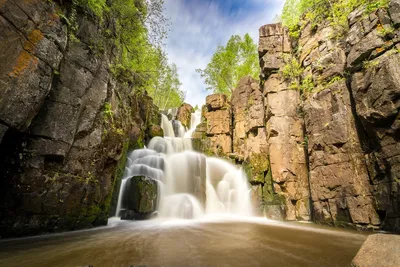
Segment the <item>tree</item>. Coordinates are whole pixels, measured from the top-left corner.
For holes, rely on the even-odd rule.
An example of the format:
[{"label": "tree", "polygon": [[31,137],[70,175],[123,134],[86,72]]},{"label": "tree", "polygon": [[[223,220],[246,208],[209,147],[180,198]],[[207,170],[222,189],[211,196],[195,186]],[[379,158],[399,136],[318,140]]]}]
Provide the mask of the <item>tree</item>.
[{"label": "tree", "polygon": [[165,64],[164,66],[160,66],[157,77],[156,82],[149,87],[147,91],[148,91],[149,95],[153,97],[154,103],[162,109],[168,109],[166,108],[176,107],[180,106],[183,102],[184,98],[184,92],[180,89],[181,83],[179,79],[178,72],[177,68],[175,64]]},{"label": "tree", "polygon": [[216,51],[207,66],[204,70],[198,69],[196,70],[205,81],[208,90],[212,90],[216,93],[222,93],[228,95],[232,94],[232,91],[237,85],[239,81],[243,76],[250,75],[255,78],[258,78],[259,68],[257,46],[248,33],[242,38],[237,35],[233,35],[229,40],[225,46],[218,46]]}]

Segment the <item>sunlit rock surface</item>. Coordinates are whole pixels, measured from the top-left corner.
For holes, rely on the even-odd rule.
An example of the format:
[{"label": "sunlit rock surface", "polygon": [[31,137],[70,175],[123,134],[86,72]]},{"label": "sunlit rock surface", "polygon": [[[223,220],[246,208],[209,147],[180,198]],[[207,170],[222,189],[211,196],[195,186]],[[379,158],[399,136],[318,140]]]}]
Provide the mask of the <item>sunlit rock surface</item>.
[{"label": "sunlit rock surface", "polygon": [[400,236],[396,235],[384,234],[375,234],[369,236],[360,249],[355,257],[352,262],[352,267],[373,267],[377,266],[394,267],[400,266],[400,259],[399,255],[400,251]]}]

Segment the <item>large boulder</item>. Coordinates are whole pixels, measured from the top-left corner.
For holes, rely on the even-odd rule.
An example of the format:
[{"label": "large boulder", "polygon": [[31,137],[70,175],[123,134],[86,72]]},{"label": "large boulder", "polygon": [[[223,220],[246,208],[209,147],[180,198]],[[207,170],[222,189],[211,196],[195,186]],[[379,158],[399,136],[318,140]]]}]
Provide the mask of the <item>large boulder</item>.
[{"label": "large boulder", "polygon": [[191,124],[191,115],[194,111],[194,109],[190,104],[184,103],[179,107],[177,112],[176,119],[180,121],[184,127],[189,128],[190,128]]},{"label": "large boulder", "polygon": [[122,197],[122,207],[127,210],[131,210],[139,214],[146,214],[151,213],[155,211],[157,206],[157,194],[158,190],[156,181],[146,177],[142,176],[135,176],[127,179]]},{"label": "large boulder", "polygon": [[400,266],[400,236],[396,235],[384,234],[375,234],[369,236],[360,249],[355,257],[352,262],[352,267],[374,267],[378,266],[391,267],[396,267]]}]

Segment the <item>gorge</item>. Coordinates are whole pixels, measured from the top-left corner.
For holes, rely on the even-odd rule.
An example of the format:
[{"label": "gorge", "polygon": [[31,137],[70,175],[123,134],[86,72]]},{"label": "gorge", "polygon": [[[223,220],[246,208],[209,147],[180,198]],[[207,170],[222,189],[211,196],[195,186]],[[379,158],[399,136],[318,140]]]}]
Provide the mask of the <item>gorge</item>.
[{"label": "gorge", "polygon": [[[360,5],[346,17],[348,31],[340,32],[326,19],[316,25],[305,15],[297,32],[278,23],[263,25],[259,30],[258,57],[260,69],[260,81],[250,76],[242,77],[230,94],[215,93],[207,96],[204,107],[196,109],[187,103],[165,110],[172,91],[156,100],[157,86],[151,96],[146,87],[150,76],[139,75],[122,64],[124,51],[117,41],[122,19],[116,11],[103,18],[80,1],[0,0],[0,177],[0,266],[345,266],[349,266],[364,241],[373,242],[373,247],[387,251],[386,260],[394,266],[399,262],[397,240],[400,227],[400,0],[391,0],[384,6]],[[352,266],[374,266],[371,259],[359,253]],[[393,241],[378,247],[375,232],[383,233]],[[136,1],[137,9],[142,8],[141,1]]]}]

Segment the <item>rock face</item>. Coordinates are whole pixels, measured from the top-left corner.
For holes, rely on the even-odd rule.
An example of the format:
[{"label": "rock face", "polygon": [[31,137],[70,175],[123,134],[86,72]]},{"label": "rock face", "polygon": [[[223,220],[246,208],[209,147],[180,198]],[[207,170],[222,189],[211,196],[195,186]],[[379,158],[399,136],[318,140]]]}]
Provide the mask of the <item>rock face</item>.
[{"label": "rock face", "polygon": [[[288,43],[289,38],[286,30],[281,29],[280,23],[277,25],[266,25],[260,28],[260,44],[259,49],[260,61],[260,65],[263,70],[264,78],[264,84],[263,93],[266,99],[266,121],[267,139],[269,146],[269,156],[271,167],[273,186],[272,191],[277,193],[285,199],[285,214],[284,218],[287,220],[310,220],[308,177],[304,148],[304,122],[299,114],[298,109],[300,102],[299,92],[291,89],[280,73],[286,63],[287,59],[284,57],[280,65],[275,66],[277,74],[269,73],[266,69],[269,65],[262,65],[266,56],[270,58],[283,53],[290,53],[291,49]],[[265,41],[264,32],[268,32],[277,39],[283,41],[273,44],[269,49],[265,49]],[[261,57],[264,52],[267,54]]]},{"label": "rock face", "polygon": [[375,234],[369,236],[360,249],[355,257],[352,262],[352,267],[372,267],[377,266],[394,267],[400,266],[400,236],[396,235],[382,234]]},{"label": "rock face", "polygon": [[258,51],[259,53],[261,72],[264,80],[265,79],[285,65],[285,55],[290,54],[291,50],[291,46],[289,36],[287,30],[280,24],[269,24],[261,27],[259,31],[259,46]]},{"label": "rock face", "polygon": [[[328,38],[335,35],[335,31],[331,26],[321,25],[317,32],[313,32],[307,28],[301,33],[300,42],[311,49],[301,51],[299,58],[305,72],[304,76],[310,77],[313,82],[312,92],[305,95],[305,100],[302,108],[305,119],[306,139],[308,148],[309,180],[314,217],[315,221],[338,225],[366,225],[374,227],[382,224],[374,206],[374,200],[359,136],[357,130],[356,119],[352,111],[351,96],[344,77],[346,65],[350,69],[354,68],[354,64],[360,61],[358,54],[374,45],[365,43],[365,48],[356,46],[355,41],[356,37],[352,37],[353,31],[359,35],[358,31],[351,30],[346,38],[353,43],[352,47],[345,48],[342,40]],[[350,20],[352,24],[357,14],[353,14]],[[368,22],[362,25],[366,25],[371,21],[368,17]]]},{"label": "rock face", "polygon": [[220,94],[218,95],[212,95],[207,97],[205,107],[203,111],[205,128],[205,132],[204,133],[207,138],[207,148],[205,152],[208,154],[225,155],[232,151],[232,143],[231,134],[232,130],[231,111],[230,105],[227,100],[226,96]]},{"label": "rock face", "polygon": [[400,142],[400,77],[397,66],[400,62],[399,50],[400,46],[400,30],[393,27],[398,27],[399,1],[391,0],[388,10],[379,10],[369,16],[369,25],[366,18],[360,18],[356,20],[351,29],[355,32],[359,27],[364,26],[364,32],[352,43],[347,39],[346,47],[350,55],[355,47],[360,47],[374,34],[379,34],[374,39],[373,43],[384,42],[381,46],[371,51],[369,49],[356,53],[357,57],[364,61],[357,65],[353,64],[349,81],[349,88],[354,100],[354,107],[356,111],[356,118],[360,121],[359,134],[365,155],[367,169],[374,199],[374,208],[382,220],[382,228],[390,230],[400,230]]},{"label": "rock face", "polygon": [[271,179],[268,155],[268,148],[266,136],[265,119],[265,113],[264,98],[258,81],[249,76],[241,79],[237,88],[233,91],[231,99],[233,122],[233,156],[237,158],[237,162],[243,162],[244,168],[247,174],[249,181],[252,186],[253,202],[257,213],[261,215],[264,213],[264,205],[266,201],[274,200],[273,195],[265,195],[269,192],[272,183]]},{"label": "rock face", "polygon": [[315,220],[337,224],[344,223],[350,223],[380,225],[380,220],[374,209],[374,202],[364,158],[356,131],[354,119],[351,109],[349,92],[343,79],[329,86],[324,90],[309,97],[304,107],[308,140],[308,151],[310,166],[310,181],[311,193],[314,209]]},{"label": "rock face", "polygon": [[182,125],[188,129],[190,128],[191,124],[191,113],[195,112],[194,111],[194,109],[190,104],[184,103],[178,109],[176,119],[180,121],[182,124]]},{"label": "rock face", "polygon": [[[290,40],[286,30],[279,24],[266,25],[260,28],[259,55],[261,71],[261,83],[245,76],[233,92],[229,108],[223,95],[208,96],[204,114],[204,120],[195,133],[195,137],[208,141],[216,136],[225,138],[228,145],[232,141],[231,150],[225,149],[218,153],[244,166],[253,189],[252,197],[259,214],[265,214],[271,218],[290,220],[308,220],[335,225],[386,229],[400,232],[400,129],[400,77],[398,69],[400,62],[399,0],[391,0],[388,9],[379,9],[367,16],[364,9],[360,8],[351,13],[348,19],[350,28],[348,32],[339,38],[335,29],[327,23],[321,23],[317,28],[308,23],[301,31],[298,40]],[[222,138],[216,143],[223,144]]]},{"label": "rock face", "polygon": [[[79,29],[72,34],[58,14],[66,12],[66,8],[51,1],[15,1],[9,0],[0,2],[0,46],[1,50],[0,79],[0,171],[1,181],[0,236],[4,237],[83,228],[95,225],[106,224],[114,190],[124,169],[126,151],[135,147],[141,147],[148,133],[157,135],[156,126],[161,125],[158,110],[149,96],[132,94],[132,89],[111,77],[108,68],[113,59],[111,51],[115,48],[100,33],[99,24],[94,18],[78,13],[76,18]],[[95,53],[92,44],[104,41],[104,51]],[[69,38],[74,33],[79,42]]]}]

